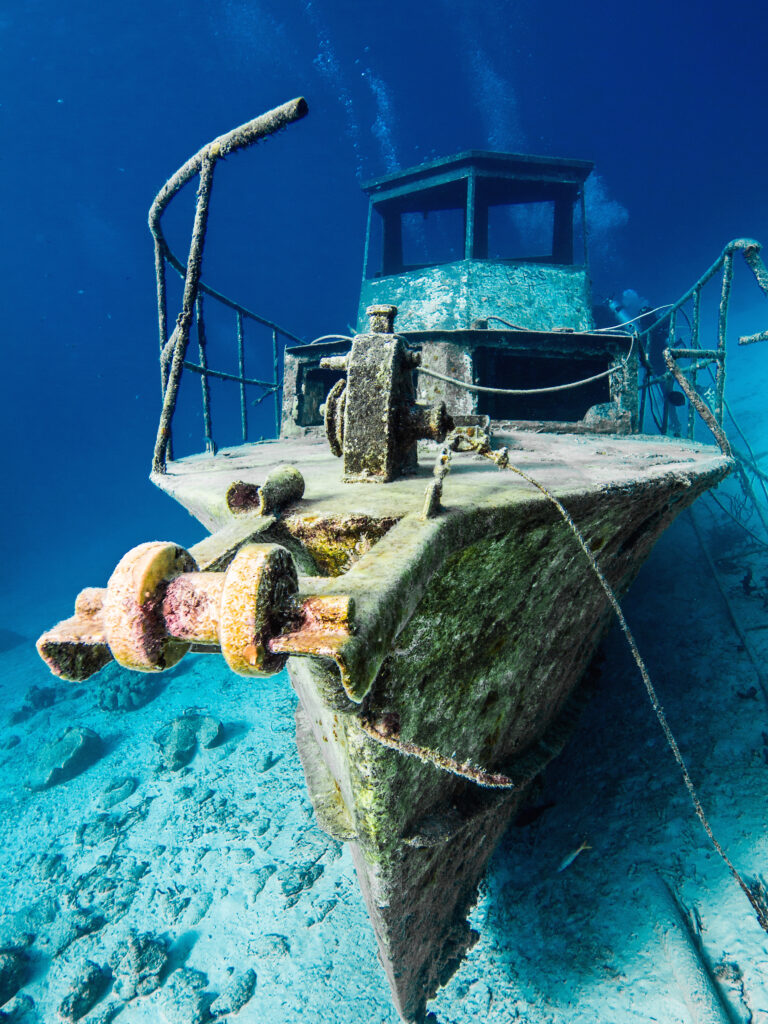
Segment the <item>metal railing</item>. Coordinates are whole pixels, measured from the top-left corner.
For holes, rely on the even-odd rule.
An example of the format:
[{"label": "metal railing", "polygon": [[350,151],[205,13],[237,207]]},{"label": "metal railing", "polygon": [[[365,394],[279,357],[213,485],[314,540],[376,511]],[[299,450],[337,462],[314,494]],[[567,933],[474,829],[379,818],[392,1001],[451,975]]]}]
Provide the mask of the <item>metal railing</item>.
[{"label": "metal railing", "polygon": [[[761,245],[755,240],[741,238],[729,242],[715,262],[682,297],[668,307],[664,313],[649,326],[638,332],[641,360],[647,376],[641,387],[640,424],[641,431],[647,404],[651,406],[651,412],[661,433],[669,433],[669,395],[673,382],[677,381],[689,401],[687,424],[687,437],[693,440],[697,410],[722,445],[726,364],[726,340],[729,306],[732,286],[734,254],[740,251],[762,291],[768,296],[768,271],[760,255]],[[701,344],[701,300],[703,287],[721,272],[721,278],[715,347],[703,348]],[[652,346],[666,332],[664,354],[667,371],[655,370],[648,355]],[[700,373],[706,370],[710,372],[715,367],[712,408],[701,395],[698,383]],[[653,410],[651,393],[654,387],[660,387],[664,398],[660,421]],[[678,328],[681,315],[686,318],[690,335],[687,346],[678,345]],[[768,339],[768,330],[757,334],[740,337],[739,344],[744,345]],[[686,367],[680,366],[679,360],[687,360]],[[690,304],[690,316],[686,308]]]},{"label": "metal railing", "polygon": [[[201,380],[205,449],[214,454],[216,449],[212,425],[209,378],[239,383],[242,438],[247,441],[246,387],[259,387],[262,393],[255,405],[273,395],[276,429],[279,434],[280,418],[279,342],[281,337],[299,343],[302,339],[208,286],[201,279],[202,260],[214,170],[217,162],[304,117],[308,111],[306,101],[299,97],[215,139],[192,156],[168,181],[155,198],[149,213],[149,225],[154,239],[162,397],[162,407],[155,445],[152,469],[154,473],[166,473],[168,459],[172,459],[172,424],[184,369],[199,375]],[[238,361],[238,375],[210,369],[207,360],[207,342],[203,295],[234,311]],[[199,177],[193,229],[186,267],[170,250],[161,229],[161,216],[173,197],[195,176]],[[272,380],[246,377],[244,323],[249,320],[272,330]],[[167,267],[180,275],[184,282],[182,305],[173,330],[168,337]],[[198,359],[196,363],[187,358],[193,321],[197,330]]]},{"label": "metal railing", "polygon": [[[740,251],[762,292],[768,297],[768,271],[762,259],[760,242],[750,239],[737,239],[728,243],[716,261],[678,301],[668,307],[661,317],[637,335],[646,378],[641,388],[640,428],[641,432],[647,397],[655,423],[661,433],[668,434],[670,427],[669,399],[673,383],[677,383],[688,401],[687,437],[693,441],[697,411],[713,434],[722,452],[735,460],[735,474],[743,497],[730,497],[730,509],[711,494],[712,498],[726,514],[762,545],[766,544],[747,524],[751,509],[756,513],[764,531],[768,536],[768,474],[761,467],[725,398],[726,342],[735,253]],[[701,346],[702,289],[721,272],[715,347],[705,348]],[[655,338],[657,348],[663,335],[665,372],[655,373],[648,353]],[[677,342],[680,314],[687,320],[690,341],[684,346]],[[768,330],[738,338],[740,346],[768,340]],[[740,448],[733,446],[724,429],[725,412],[740,440]],[[660,420],[653,407],[653,388],[661,389],[662,413]],[[709,386],[705,389],[700,386],[699,376],[703,371],[709,375]],[[759,500],[756,491],[761,491],[764,500]],[[687,360],[687,366],[681,366],[679,360]],[[690,317],[686,309],[689,303]]]}]

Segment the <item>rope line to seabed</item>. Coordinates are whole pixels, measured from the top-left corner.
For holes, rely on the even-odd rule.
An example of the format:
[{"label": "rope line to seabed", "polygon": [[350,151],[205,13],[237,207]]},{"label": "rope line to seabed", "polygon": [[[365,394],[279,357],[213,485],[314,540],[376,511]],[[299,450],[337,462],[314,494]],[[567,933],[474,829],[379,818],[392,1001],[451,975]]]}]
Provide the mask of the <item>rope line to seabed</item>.
[{"label": "rope line to seabed", "polygon": [[[507,461],[504,467],[517,474],[541,492],[556,509],[573,534],[588,561],[614,612],[640,673],[652,707],[677,764],[697,816],[713,847],[727,867],[755,911],[758,923],[768,933],[768,895],[763,884],[758,879],[748,884],[741,875],[716,837],[701,803],[684,759],[670,727],[645,663],[640,653],[615,592],[600,568],[585,538],[561,502],[543,485],[518,467],[509,463],[505,449],[500,449]],[[489,455],[495,462],[494,452]]]},{"label": "rope line to seabed", "polygon": [[[695,812],[711,843],[750,903],[763,930],[768,931],[768,892],[764,883],[758,878],[749,883],[744,879],[716,837],[702,805],[682,754],[670,727],[649,674],[615,592],[602,571],[586,539],[567,510],[549,489],[523,470],[509,462],[509,450],[505,447],[495,450],[491,449],[486,436],[476,440],[460,438],[478,454],[488,458],[500,469],[505,469],[515,473],[535,488],[552,504],[575,538],[608,600],[626,640],[640,673],[653,710],[680,771]],[[363,721],[363,729],[372,739],[405,755],[414,757],[487,788],[514,789],[518,783],[504,774],[485,771],[465,762],[460,762],[430,749],[402,741],[398,737],[384,734],[371,723]],[[449,470],[451,445],[447,445],[440,453],[436,473],[441,480]]]}]

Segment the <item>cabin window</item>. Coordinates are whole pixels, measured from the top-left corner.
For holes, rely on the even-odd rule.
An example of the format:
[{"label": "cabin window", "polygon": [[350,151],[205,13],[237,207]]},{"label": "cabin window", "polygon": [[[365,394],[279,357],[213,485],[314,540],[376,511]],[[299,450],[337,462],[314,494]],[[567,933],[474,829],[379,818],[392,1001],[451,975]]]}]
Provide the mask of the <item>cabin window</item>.
[{"label": "cabin window", "polygon": [[372,207],[367,272],[368,277],[386,276],[424,267],[440,265],[464,259],[466,242],[466,217],[467,179],[459,179],[380,202]]},{"label": "cabin window", "polygon": [[403,256],[404,269],[408,269],[443,264],[463,259],[465,244],[465,213],[463,208],[404,213],[401,215]]},{"label": "cabin window", "polygon": [[366,245],[364,276],[369,279],[382,277],[383,252],[384,220],[379,210],[374,207],[370,213],[369,227]]},{"label": "cabin window", "polygon": [[477,180],[472,250],[474,258],[504,261],[538,262],[568,265],[573,264],[574,250],[574,204],[578,194],[573,187],[544,181],[499,179],[483,177]]},{"label": "cabin window", "polygon": [[296,423],[300,426],[322,425],[324,421],[320,408],[324,403],[329,392],[335,383],[346,375],[342,372],[316,367],[304,367],[301,372],[298,409]]},{"label": "cabin window", "polygon": [[531,202],[515,205],[500,205],[490,206],[487,211],[488,225],[488,245],[487,258],[493,260],[552,261],[555,203],[551,202]]},{"label": "cabin window", "polygon": [[418,183],[409,191],[404,185],[397,189],[397,194],[373,200],[370,211],[366,273],[367,278],[393,275],[417,269],[447,264],[465,259],[534,262],[562,265],[574,265],[574,241],[581,241],[577,252],[583,251],[583,227],[578,225],[580,239],[575,239],[574,211],[579,195],[578,182],[551,180],[544,176],[490,175],[476,170],[463,176],[426,185]]},{"label": "cabin window", "polygon": [[[474,382],[482,386],[496,387],[503,386],[512,389],[536,389],[569,383],[603,372],[610,367],[608,356],[575,359],[564,356],[535,357],[494,347],[478,347],[474,354]],[[514,396],[478,393],[477,413],[490,416],[494,420],[509,420],[563,422],[575,422],[581,420],[592,405],[610,402],[608,377],[570,390],[533,395]]]}]

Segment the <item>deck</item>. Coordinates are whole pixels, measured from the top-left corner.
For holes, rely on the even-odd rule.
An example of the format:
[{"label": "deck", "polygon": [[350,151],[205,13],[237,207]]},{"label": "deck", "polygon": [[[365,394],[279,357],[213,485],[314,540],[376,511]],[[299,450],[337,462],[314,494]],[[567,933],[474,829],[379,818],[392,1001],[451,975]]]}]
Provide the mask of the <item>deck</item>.
[{"label": "deck", "polygon": [[[309,436],[239,446],[221,450],[215,455],[199,454],[171,462],[165,475],[153,474],[153,482],[177,501],[212,532],[236,519],[226,506],[226,491],[235,480],[261,484],[270,470],[281,462],[293,465],[305,476],[305,492],[302,501],[291,511],[302,516],[396,518],[421,509],[438,446],[420,445],[418,474],[385,484],[343,483],[341,461],[332,455],[323,437]],[[717,448],[681,439],[643,435],[619,436],[535,433],[519,430],[493,435],[493,446],[510,448],[510,460],[559,497],[644,485],[672,474],[682,474],[688,478],[726,475],[731,463]],[[506,504],[531,495],[532,487],[516,475],[502,472],[474,453],[455,453],[442,497],[445,508],[469,508],[477,503]]]}]

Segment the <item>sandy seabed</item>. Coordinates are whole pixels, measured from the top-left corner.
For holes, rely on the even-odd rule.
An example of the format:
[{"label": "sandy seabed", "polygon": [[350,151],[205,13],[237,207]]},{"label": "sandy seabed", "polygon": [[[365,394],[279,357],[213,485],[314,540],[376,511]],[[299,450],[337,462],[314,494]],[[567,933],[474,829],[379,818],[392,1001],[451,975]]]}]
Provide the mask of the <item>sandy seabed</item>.
[{"label": "sandy seabed", "polygon": [[[0,654],[0,687],[4,717],[0,730],[0,948],[24,948],[26,983],[0,1014],[0,1020],[52,1022],[91,962],[106,970],[99,1000],[82,1020],[190,1024],[210,1019],[209,1004],[234,981],[256,974],[251,996],[237,1012],[218,1017],[244,1024],[389,1024],[396,1021],[348,851],[317,828],[294,742],[294,696],[286,673],[262,681],[234,677],[214,655],[189,655],[131,710],[116,707],[133,677],[111,666],[81,686],[52,679],[28,641]],[[768,1024],[768,941],[745,898],[711,847],[697,819],[621,634],[614,628],[602,645],[599,679],[576,734],[534,794],[534,811],[508,831],[493,859],[471,919],[481,939],[431,1007],[441,1024],[524,1021],[534,1024],[724,1021]],[[664,536],[623,604],[717,836],[748,879],[768,874],[768,706],[685,516]],[[761,660],[768,648],[768,586],[765,550],[713,520],[702,504],[698,517],[735,610]],[[27,787],[43,746],[72,725],[93,730],[102,740],[99,759],[75,777],[38,792]],[[157,989],[123,1003],[116,995],[117,959],[130,934],[152,934],[168,956]],[[156,737],[171,720],[189,712],[221,721],[224,731],[211,747],[199,743],[187,765],[174,770],[163,764]],[[49,705],[18,714],[32,686],[53,688]],[[584,842],[588,845],[563,871],[557,868]]]}]

